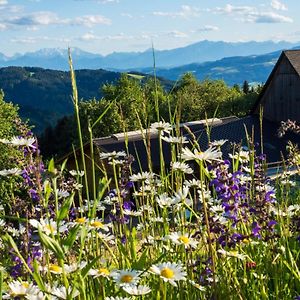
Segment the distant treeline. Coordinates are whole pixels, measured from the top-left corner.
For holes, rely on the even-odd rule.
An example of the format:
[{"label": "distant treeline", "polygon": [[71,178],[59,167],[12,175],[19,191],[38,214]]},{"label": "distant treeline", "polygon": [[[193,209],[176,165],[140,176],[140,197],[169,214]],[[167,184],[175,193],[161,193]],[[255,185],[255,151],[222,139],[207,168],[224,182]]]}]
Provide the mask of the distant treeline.
[{"label": "distant treeline", "polygon": [[[146,128],[159,118],[168,121],[176,121],[176,117],[181,122],[197,120],[213,117],[223,117],[232,115],[243,116],[248,114],[260,91],[261,86],[250,87],[246,81],[242,87],[235,85],[229,88],[223,80],[213,80],[207,79],[199,82],[192,73],[187,73],[171,88],[165,88],[161,82],[153,77],[145,77],[135,74],[122,74],[118,80],[113,83],[102,84],[101,93],[102,97],[81,101],[79,106],[84,139],[88,140],[88,124],[93,124],[106,109],[105,115],[93,130],[94,137],[100,137],[107,136],[113,133],[120,132],[142,128]],[[71,145],[78,143],[75,119],[73,114],[60,119],[55,126],[48,126],[39,138],[42,153],[45,157],[62,156],[71,150]]]}]

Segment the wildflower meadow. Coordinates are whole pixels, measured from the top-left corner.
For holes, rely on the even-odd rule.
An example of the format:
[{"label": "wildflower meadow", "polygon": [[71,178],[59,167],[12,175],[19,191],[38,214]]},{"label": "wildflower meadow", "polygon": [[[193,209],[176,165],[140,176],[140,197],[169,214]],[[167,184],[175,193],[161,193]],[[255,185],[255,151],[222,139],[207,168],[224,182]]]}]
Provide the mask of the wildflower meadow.
[{"label": "wildflower meadow", "polygon": [[[45,165],[40,157],[37,140],[30,131],[24,130],[23,135],[0,141],[8,149],[15,149],[20,152],[14,168],[8,168],[0,171],[1,188],[5,188],[6,196],[1,200],[0,221],[0,299],[82,299],[86,300],[143,299],[300,299],[300,273],[299,269],[300,239],[300,216],[299,185],[296,171],[300,162],[300,154],[294,149],[284,165],[281,173],[271,179],[267,175],[266,157],[261,153],[257,154],[249,137],[248,149],[236,148],[228,160],[223,158],[221,149],[226,140],[211,141],[209,149],[201,149],[196,139],[181,136],[176,122],[167,122],[160,120],[158,111],[158,121],[150,125],[152,130],[156,130],[159,140],[159,149],[152,149],[160,158],[160,170],[154,174],[150,161],[148,170],[132,170],[132,161],[139,157],[132,157],[127,150],[108,153],[99,153],[93,144],[93,128],[96,124],[89,124],[91,157],[85,156],[82,138],[77,157],[77,169],[69,169],[67,160],[59,164],[51,160]],[[170,144],[172,162],[170,166],[165,165],[162,147],[164,143]],[[74,108],[78,112],[78,98],[74,73],[71,65]],[[88,179],[87,160],[91,161],[92,175]],[[78,134],[81,133],[79,114],[77,113]],[[145,137],[145,147],[149,140]]]}]

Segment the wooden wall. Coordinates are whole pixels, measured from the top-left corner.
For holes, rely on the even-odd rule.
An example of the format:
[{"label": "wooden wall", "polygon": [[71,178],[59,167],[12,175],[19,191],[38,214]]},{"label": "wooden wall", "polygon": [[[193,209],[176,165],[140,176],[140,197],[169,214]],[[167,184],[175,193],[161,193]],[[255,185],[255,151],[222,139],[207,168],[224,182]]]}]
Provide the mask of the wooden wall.
[{"label": "wooden wall", "polygon": [[[281,61],[278,66],[264,94],[261,99],[260,103],[263,107],[264,117],[269,120],[278,122],[281,121],[285,121],[288,119],[294,120],[300,123],[300,78],[285,55],[283,55]],[[256,112],[260,111],[258,107]]]}]

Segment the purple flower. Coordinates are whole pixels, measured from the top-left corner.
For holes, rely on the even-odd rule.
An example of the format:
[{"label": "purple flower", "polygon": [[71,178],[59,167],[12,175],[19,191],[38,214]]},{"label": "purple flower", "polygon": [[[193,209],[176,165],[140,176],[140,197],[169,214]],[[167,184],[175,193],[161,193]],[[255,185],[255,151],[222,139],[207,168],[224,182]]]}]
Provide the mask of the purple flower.
[{"label": "purple flower", "polygon": [[261,238],[260,231],[261,231],[261,227],[259,226],[257,222],[253,222],[252,225],[252,233],[254,237]]}]

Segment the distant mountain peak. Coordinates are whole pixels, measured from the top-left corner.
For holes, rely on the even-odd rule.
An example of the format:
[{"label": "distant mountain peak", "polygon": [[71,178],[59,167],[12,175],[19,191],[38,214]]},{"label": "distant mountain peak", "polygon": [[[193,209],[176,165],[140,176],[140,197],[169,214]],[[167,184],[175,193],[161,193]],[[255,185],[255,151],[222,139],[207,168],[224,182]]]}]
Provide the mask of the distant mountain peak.
[{"label": "distant mountain peak", "polygon": [[[296,47],[299,43],[293,43],[285,41],[259,41],[237,42],[219,41],[201,40],[201,41],[185,46],[178,48],[166,50],[155,50],[156,67],[172,68],[193,63],[199,63],[219,60],[225,57],[259,55]],[[95,69],[124,70],[131,70],[153,66],[152,47],[142,52],[114,52],[105,56],[88,52],[75,47],[71,49],[74,64],[77,69]],[[6,56],[0,56],[0,67],[11,66],[33,66],[61,70],[68,70],[68,61],[67,49],[57,48],[45,48],[39,50],[7,58]]]}]

